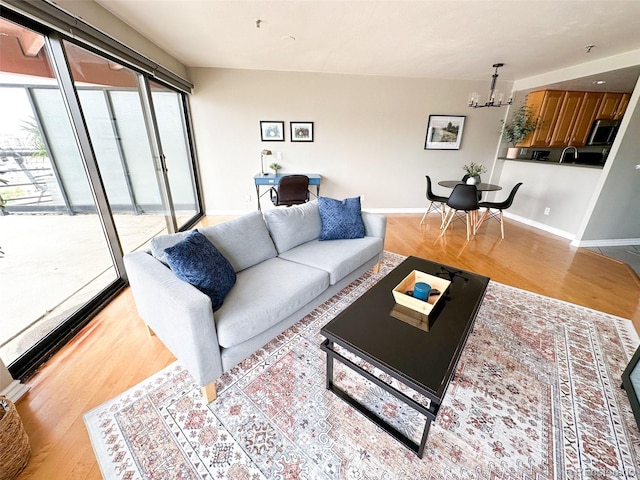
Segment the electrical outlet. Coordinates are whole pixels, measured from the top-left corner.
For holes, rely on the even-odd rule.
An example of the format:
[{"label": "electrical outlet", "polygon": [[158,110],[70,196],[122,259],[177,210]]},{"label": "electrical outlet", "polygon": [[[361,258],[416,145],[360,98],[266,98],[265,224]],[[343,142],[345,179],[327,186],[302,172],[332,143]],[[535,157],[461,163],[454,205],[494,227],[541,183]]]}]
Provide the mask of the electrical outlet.
[{"label": "electrical outlet", "polygon": [[282,152],[278,152],[277,151],[276,156],[278,160],[282,160],[283,158],[283,154]]},{"label": "electrical outlet", "polygon": [[544,215],[549,215],[550,213],[550,207],[546,207],[544,211]]},{"label": "electrical outlet", "polygon": [[360,195],[361,204],[362,203],[365,201],[366,197],[366,195]]}]

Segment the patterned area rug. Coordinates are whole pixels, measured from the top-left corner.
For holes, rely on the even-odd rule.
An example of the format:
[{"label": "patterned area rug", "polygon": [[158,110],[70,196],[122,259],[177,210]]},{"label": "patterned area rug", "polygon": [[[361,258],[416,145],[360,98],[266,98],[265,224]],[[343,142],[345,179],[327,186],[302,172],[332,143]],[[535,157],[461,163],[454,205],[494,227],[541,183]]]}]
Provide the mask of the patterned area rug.
[{"label": "patterned area rug", "polygon": [[[103,475],[110,479],[414,479],[468,480],[509,479],[636,479],[640,473],[640,435],[624,391],[620,387],[620,376],[639,341],[630,321],[491,282],[476,322],[436,421],[432,424],[423,460],[324,388],[325,356],[320,350],[320,328],[375,283],[404,258],[387,252],[379,274],[368,272],[218,381],[219,398],[207,406],[189,374],[176,363],[84,416]],[[336,362],[335,381],[405,433],[418,438],[425,423],[422,416]],[[364,366],[382,378],[386,377],[374,367]]]}]

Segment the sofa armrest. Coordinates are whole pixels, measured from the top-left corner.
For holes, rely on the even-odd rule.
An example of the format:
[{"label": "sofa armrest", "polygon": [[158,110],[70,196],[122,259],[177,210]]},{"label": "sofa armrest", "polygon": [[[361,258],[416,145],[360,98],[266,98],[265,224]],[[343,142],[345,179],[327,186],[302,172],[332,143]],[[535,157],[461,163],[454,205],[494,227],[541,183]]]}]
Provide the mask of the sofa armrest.
[{"label": "sofa armrest", "polygon": [[138,251],[124,255],[124,261],[133,295],[139,314],[145,322],[192,375],[199,385],[204,386],[214,381],[222,375],[222,363],[210,298],[188,283],[177,278],[172,271],[146,252]]},{"label": "sofa armrest", "polygon": [[362,211],[362,217],[365,228],[365,236],[371,236],[376,237],[384,239],[386,234],[386,228],[387,220],[384,215],[376,214],[364,211]]}]

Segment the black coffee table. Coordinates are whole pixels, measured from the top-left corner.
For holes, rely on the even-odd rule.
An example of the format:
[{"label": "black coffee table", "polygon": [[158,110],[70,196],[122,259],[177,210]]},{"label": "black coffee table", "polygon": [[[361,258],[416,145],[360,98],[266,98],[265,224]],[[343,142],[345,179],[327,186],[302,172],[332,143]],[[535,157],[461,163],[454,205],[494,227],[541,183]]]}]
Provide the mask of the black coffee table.
[{"label": "black coffee table", "polygon": [[[416,257],[409,257],[373,287],[321,329],[321,334],[326,337],[320,348],[327,353],[326,387],[382,428],[422,458],[431,422],[435,420],[448,386],[455,372],[458,361],[472,327],[489,281],[488,277],[483,276]],[[358,401],[334,384],[333,377],[333,360],[339,361],[427,417],[420,445],[370,411]],[[414,269],[452,281],[446,296],[439,301],[437,311],[431,314],[428,331],[414,326],[390,314],[396,305],[392,292],[393,288],[403,280]],[[349,360],[335,350],[335,343],[430,399],[427,406],[420,404]]]}]

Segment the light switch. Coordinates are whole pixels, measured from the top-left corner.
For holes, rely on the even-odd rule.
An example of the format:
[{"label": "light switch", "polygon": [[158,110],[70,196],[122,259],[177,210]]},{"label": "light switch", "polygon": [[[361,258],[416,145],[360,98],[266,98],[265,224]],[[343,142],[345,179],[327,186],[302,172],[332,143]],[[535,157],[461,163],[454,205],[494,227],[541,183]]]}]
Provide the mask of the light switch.
[{"label": "light switch", "polygon": [[283,155],[282,152],[277,152],[276,155],[278,160],[282,160],[283,159]]}]

